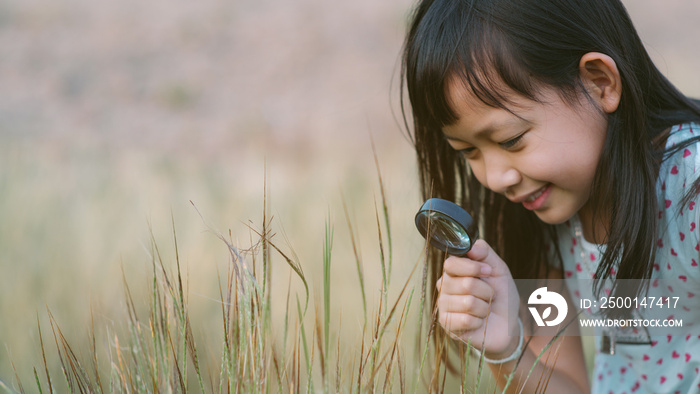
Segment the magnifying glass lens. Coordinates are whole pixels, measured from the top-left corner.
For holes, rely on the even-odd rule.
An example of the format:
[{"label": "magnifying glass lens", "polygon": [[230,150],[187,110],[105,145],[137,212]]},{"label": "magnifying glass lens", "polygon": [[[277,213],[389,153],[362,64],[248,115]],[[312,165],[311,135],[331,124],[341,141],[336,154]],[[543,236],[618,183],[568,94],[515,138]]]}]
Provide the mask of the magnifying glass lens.
[{"label": "magnifying glass lens", "polygon": [[473,222],[471,217],[467,212],[457,205],[449,201],[440,199],[433,198],[426,201],[417,214],[415,219],[416,225],[421,234],[428,239],[431,245],[450,254],[459,256],[465,254],[470,250],[475,238],[469,232]]},{"label": "magnifying glass lens", "polygon": [[429,212],[427,217],[430,222],[429,231],[431,237],[442,244],[450,248],[463,249],[468,250],[471,246],[471,240],[465,229],[456,223],[450,218],[438,212]]}]

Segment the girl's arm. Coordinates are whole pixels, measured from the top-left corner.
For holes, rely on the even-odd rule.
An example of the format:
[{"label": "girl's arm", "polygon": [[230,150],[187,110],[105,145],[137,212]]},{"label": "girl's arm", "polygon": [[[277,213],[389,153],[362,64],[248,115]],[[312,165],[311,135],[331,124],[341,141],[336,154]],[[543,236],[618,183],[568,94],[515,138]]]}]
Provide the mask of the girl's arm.
[{"label": "girl's arm", "polygon": [[[590,393],[590,388],[578,323],[575,321],[568,326],[562,335],[543,352],[551,340],[552,336],[529,336],[529,328],[527,323],[525,327],[525,344],[530,337],[530,344],[523,350],[524,354],[518,366],[517,371],[509,386],[508,393],[544,392],[559,393]],[[515,366],[516,361],[502,364],[488,364],[499,386],[504,387],[512,370]],[[567,289],[563,288],[560,293],[566,298],[569,311],[575,311],[576,307],[572,304]],[[503,359],[512,353],[498,355],[486,353],[487,357],[494,359]],[[539,354],[542,354],[527,380],[526,378]],[[562,279],[555,271],[549,278],[553,279]],[[518,343],[513,343],[511,349],[515,348]],[[523,383],[526,387],[521,391]]]},{"label": "girl's arm", "polygon": [[[516,347],[519,339],[517,319],[519,311],[520,299],[511,274],[507,266],[485,241],[479,239],[465,258],[451,257],[445,261],[443,275],[437,282],[438,296],[438,321],[453,338],[465,343],[469,341],[478,347],[483,343],[485,356],[491,359],[501,359],[510,355]],[[521,385],[525,385],[523,392],[535,392],[546,384],[547,392],[586,393],[590,391],[587,373],[577,323],[572,323],[561,337],[550,348],[548,361],[545,353],[535,365],[537,357],[550,341],[552,337],[536,336],[532,338],[524,353],[509,387],[509,392],[520,392]],[[516,360],[502,364],[491,364],[490,368],[499,385],[503,388],[515,366]],[[568,291],[562,290],[571,310],[575,310],[568,296]],[[525,343],[529,338],[529,325],[525,324]],[[535,368],[528,379],[525,379],[534,364]],[[554,272],[552,278],[561,279]],[[489,332],[484,332],[485,323]]]}]

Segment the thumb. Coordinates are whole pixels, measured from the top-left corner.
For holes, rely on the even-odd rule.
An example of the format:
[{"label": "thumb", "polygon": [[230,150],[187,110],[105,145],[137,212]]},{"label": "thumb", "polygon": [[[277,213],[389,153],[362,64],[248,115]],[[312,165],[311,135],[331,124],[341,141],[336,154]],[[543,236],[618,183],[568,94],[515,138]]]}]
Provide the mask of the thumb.
[{"label": "thumb", "polygon": [[504,261],[495,252],[486,241],[479,239],[474,244],[466,256],[472,260],[479,261],[488,265],[492,268],[492,272],[491,276],[498,276],[502,275],[510,271]]},{"label": "thumb", "polygon": [[477,239],[474,243],[471,249],[466,255],[469,258],[476,261],[483,261],[487,258],[491,248],[490,247],[487,242],[481,239]]}]

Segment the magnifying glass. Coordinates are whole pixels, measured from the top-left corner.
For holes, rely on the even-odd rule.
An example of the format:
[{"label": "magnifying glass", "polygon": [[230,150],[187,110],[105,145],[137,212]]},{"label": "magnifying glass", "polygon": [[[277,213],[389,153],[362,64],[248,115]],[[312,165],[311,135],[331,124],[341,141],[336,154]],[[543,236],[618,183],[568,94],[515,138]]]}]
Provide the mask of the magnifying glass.
[{"label": "magnifying glass", "polygon": [[431,198],[424,203],[416,215],[415,220],[416,225],[421,234],[429,241],[431,245],[449,254],[457,256],[463,256],[470,250],[477,237],[475,229],[473,227],[473,219],[463,208],[452,202],[443,199],[435,198]]}]

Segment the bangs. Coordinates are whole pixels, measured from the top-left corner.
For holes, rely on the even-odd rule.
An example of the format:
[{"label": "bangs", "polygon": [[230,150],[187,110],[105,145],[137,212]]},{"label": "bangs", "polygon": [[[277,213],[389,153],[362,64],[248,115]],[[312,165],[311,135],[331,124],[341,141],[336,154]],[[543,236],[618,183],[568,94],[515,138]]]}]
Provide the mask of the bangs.
[{"label": "bangs", "polygon": [[450,82],[457,81],[462,83],[467,90],[486,105],[507,110],[514,93],[536,101],[535,78],[525,65],[515,60],[524,58],[498,27],[475,7],[467,7],[461,2],[437,0],[421,15],[416,16],[421,21],[414,26],[405,47],[404,62],[405,80],[415,120],[431,128],[441,128],[457,121],[457,116],[447,96],[447,89]]}]

